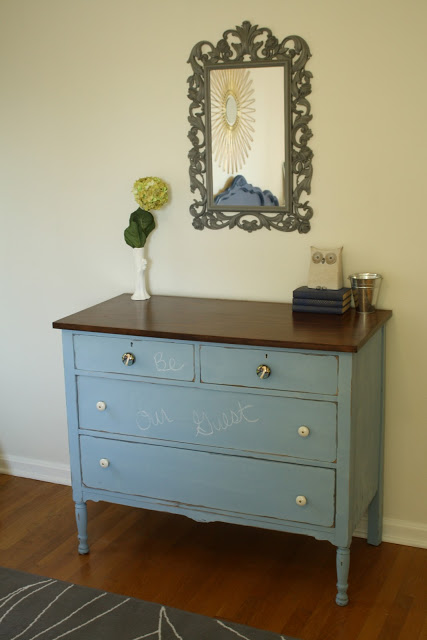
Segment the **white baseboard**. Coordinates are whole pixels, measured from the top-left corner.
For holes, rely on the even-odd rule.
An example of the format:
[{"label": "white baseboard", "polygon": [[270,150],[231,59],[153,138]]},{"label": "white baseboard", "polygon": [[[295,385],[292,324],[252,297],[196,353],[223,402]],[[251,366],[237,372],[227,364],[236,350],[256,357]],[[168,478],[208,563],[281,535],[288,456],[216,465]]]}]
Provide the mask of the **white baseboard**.
[{"label": "white baseboard", "polygon": [[[415,522],[384,517],[383,522],[383,533],[382,540],[386,542],[408,546],[423,548],[427,548],[427,525],[422,524]],[[367,515],[365,515],[354,532],[353,536],[367,538],[367,528],[368,522]]]},{"label": "white baseboard", "polygon": [[[11,456],[7,457],[0,457],[0,473],[34,479],[58,484],[71,485],[70,466],[65,464],[55,464],[44,461],[20,457]],[[384,517],[383,523],[383,541],[408,546],[427,548],[427,525],[414,522]],[[359,524],[354,534],[357,537],[367,538],[367,516],[365,515]]]},{"label": "white baseboard", "polygon": [[29,478],[58,484],[71,485],[71,475],[69,465],[63,464],[55,464],[40,460],[14,456],[0,457],[0,473],[16,476]]}]

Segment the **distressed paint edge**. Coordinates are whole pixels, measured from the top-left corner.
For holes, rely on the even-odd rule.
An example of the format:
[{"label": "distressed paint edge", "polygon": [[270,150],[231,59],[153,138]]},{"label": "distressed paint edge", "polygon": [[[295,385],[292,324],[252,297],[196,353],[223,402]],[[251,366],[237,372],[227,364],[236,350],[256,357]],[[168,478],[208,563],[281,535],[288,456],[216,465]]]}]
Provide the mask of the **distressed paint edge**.
[{"label": "distressed paint edge", "polygon": [[[9,475],[71,486],[71,475],[69,465],[65,464],[52,463],[40,460],[17,456],[0,456],[0,473]],[[391,518],[384,518],[383,542],[422,548],[427,548],[427,524]],[[367,516],[364,516],[353,533],[354,537],[367,538]]]}]

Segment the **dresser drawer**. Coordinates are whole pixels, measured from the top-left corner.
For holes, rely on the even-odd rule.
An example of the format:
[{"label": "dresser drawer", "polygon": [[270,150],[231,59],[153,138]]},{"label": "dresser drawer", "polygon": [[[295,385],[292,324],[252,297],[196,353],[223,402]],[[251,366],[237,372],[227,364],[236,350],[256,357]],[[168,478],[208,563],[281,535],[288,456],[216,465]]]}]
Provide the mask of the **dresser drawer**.
[{"label": "dresser drawer", "polygon": [[[333,355],[320,355],[288,351],[270,351],[261,349],[208,346],[201,346],[200,350],[201,358],[201,380],[205,383],[283,390],[298,392],[306,392],[330,395],[337,395],[338,377],[338,358]],[[257,374],[258,365],[267,365],[271,370],[270,377],[259,378]]]},{"label": "dresser drawer", "polygon": [[[190,381],[194,380],[194,348],[192,344],[166,342],[120,337],[101,337],[90,335],[74,335],[75,367],[81,370],[107,372],[150,377]],[[126,366],[122,360],[123,354],[131,353],[135,358],[133,364]]]},{"label": "dresser drawer", "polygon": [[214,447],[241,451],[333,462],[336,458],[336,430],[337,412],[335,403],[255,394],[221,391],[117,379],[79,376],[77,381],[79,402],[79,427],[85,429],[193,444],[199,447]]},{"label": "dresser drawer", "polygon": [[[157,499],[214,511],[260,516],[303,522],[329,527],[334,525],[334,498],[335,474],[333,470],[217,454],[146,444],[138,444],[81,435],[80,440],[83,484],[87,487]],[[300,507],[296,502],[297,496],[305,496],[306,504]],[[101,468],[100,459],[108,460],[108,466]]]}]

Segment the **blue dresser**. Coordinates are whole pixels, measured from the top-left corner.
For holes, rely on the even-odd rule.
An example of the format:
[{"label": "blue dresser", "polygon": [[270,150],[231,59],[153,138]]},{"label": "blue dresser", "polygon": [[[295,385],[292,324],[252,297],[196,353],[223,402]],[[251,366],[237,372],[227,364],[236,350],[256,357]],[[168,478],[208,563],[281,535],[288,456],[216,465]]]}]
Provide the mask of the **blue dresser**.
[{"label": "blue dresser", "polygon": [[63,341],[72,482],[75,503],[80,553],[88,553],[86,501],[101,500],[186,515],[201,522],[220,521],[310,535],[337,546],[337,604],[346,605],[351,538],[363,514],[368,510],[368,542],[377,546],[381,541],[385,325],[392,312],[382,310],[365,316],[351,311],[341,316],[292,313],[291,305],[283,304],[155,296],[146,301],[133,301],[125,294],[55,322],[53,326],[63,330]]}]

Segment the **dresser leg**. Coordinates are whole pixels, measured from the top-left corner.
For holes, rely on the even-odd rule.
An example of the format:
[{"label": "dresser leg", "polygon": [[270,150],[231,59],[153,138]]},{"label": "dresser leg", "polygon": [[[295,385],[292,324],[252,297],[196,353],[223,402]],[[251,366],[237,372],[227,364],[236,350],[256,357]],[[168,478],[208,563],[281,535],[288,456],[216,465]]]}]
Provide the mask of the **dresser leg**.
[{"label": "dresser leg", "polygon": [[336,603],[341,606],[347,605],[348,601],[347,589],[348,587],[348,579],[350,559],[350,549],[347,547],[338,547],[336,553],[337,581],[337,588]]},{"label": "dresser leg", "polygon": [[89,547],[87,543],[87,507],[85,502],[75,503],[75,510],[78,533],[79,544],[78,549],[79,554],[85,554],[89,553]]},{"label": "dresser leg", "polygon": [[381,395],[380,393],[381,409],[379,429],[378,459],[379,463],[378,474],[378,489],[368,508],[368,523],[367,542],[372,545],[378,546],[382,541],[383,513],[383,496],[384,474],[384,371],[385,367],[384,358],[385,351],[384,344],[384,326],[382,332],[383,349],[382,350],[383,355],[382,370]]},{"label": "dresser leg", "polygon": [[368,509],[368,521],[367,542],[372,545],[378,546],[382,541],[382,520],[383,522],[382,496],[379,490],[371,502]]}]

